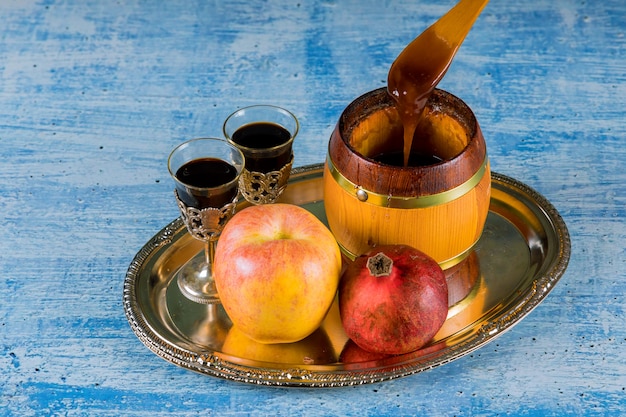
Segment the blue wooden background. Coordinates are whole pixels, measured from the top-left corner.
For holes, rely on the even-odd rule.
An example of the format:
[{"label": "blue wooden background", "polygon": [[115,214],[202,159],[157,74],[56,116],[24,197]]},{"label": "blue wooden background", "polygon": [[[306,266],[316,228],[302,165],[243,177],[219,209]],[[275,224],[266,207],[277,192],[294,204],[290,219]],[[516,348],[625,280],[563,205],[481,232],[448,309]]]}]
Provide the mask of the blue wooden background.
[{"label": "blue wooden background", "polygon": [[404,46],[456,3],[452,0],[319,0],[295,2],[272,0],[191,1],[1,0],[0,13],[0,415],[139,416],[387,415],[468,416],[509,415],[617,415],[626,413],[626,224],[626,150],[626,3],[622,0],[492,0],[480,17],[440,86],[465,100],[476,113],[486,138],[493,170],[525,182],[550,199],[564,217],[572,236],[572,257],[567,272],[547,299],[518,325],[491,344],[459,360],[424,373],[384,383],[336,390],[270,389],[214,379],[186,371],[156,357],[133,335],[122,310],[122,285],[129,262],[147,240],[178,215],[166,166],[167,153],[179,142],[193,137],[221,135],[221,123],[234,108],[266,102],[290,108],[299,118],[303,129],[295,142],[296,166],[322,162],[333,126],[346,105],[362,93],[385,85],[388,67]]}]

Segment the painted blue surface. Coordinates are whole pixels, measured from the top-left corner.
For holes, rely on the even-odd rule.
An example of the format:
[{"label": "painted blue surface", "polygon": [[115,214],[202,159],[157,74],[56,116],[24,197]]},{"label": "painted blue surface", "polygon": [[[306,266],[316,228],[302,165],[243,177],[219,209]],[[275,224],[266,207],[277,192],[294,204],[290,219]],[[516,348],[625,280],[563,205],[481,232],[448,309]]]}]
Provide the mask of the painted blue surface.
[{"label": "painted blue surface", "polygon": [[303,127],[295,144],[296,166],[323,162],[331,130],[344,107],[362,93],[385,85],[388,67],[405,45],[453,5],[453,1],[318,0],[307,2],[237,0],[226,2],[178,1],[0,1],[0,6],[0,272],[0,415],[227,415],[429,415],[483,416],[618,415],[626,413],[626,224],[626,150],[626,3],[621,0],[589,1],[559,0],[490,1],[440,86],[464,99],[476,113],[486,138],[493,170],[517,178],[543,193],[563,215],[572,236],[572,256],[567,272],[547,299],[518,325],[491,344],[452,363],[418,375],[384,383],[337,390],[270,389],[222,381],[186,371],[156,357],[133,335],[122,310],[122,284],[129,262],[148,239],[178,215],[165,163],[168,152],[179,142],[192,137],[220,135],[222,121],[234,108],[262,102],[285,106],[298,115]]}]

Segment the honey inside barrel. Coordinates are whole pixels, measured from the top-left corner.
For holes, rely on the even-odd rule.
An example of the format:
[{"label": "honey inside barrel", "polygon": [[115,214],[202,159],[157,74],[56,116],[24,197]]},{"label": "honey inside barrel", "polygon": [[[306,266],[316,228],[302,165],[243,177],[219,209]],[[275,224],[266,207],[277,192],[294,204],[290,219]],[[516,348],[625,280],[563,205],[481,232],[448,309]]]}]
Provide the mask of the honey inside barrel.
[{"label": "honey inside barrel", "polygon": [[[420,155],[425,158],[432,157],[434,163],[451,159],[460,154],[467,145],[470,139],[467,131],[458,120],[444,113],[439,112],[432,108],[426,108],[415,132],[410,153],[414,155]],[[364,119],[352,129],[348,140],[350,145],[355,151],[364,156],[382,162],[378,156],[403,153],[403,126],[395,107],[386,107],[373,112],[368,118]],[[412,166],[428,165],[419,163],[415,164],[408,163]],[[396,166],[403,166],[399,163],[395,163]]]}]

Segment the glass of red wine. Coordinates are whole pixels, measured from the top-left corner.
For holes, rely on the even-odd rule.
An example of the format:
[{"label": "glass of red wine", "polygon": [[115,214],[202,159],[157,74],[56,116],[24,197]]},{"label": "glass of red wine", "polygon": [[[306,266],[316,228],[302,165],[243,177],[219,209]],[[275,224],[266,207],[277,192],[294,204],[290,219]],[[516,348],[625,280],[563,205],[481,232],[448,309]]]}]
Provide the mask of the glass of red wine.
[{"label": "glass of red wine", "polygon": [[168,169],[175,183],[175,195],[183,220],[191,236],[204,242],[204,253],[191,259],[176,274],[181,293],[194,302],[205,304],[219,303],[219,296],[213,279],[212,268],[216,243],[223,228],[229,219],[234,215],[239,195],[238,183],[245,164],[245,157],[239,149],[223,139],[211,138],[200,138],[187,141],[177,146],[171,153],[168,159]]},{"label": "glass of red wine", "polygon": [[275,202],[286,187],[290,175],[293,162],[292,144],[299,130],[299,122],[291,112],[279,107],[270,105],[255,105],[242,108],[231,114],[224,123],[223,132],[227,140],[239,148],[245,156],[245,168],[239,180],[240,191],[246,200],[253,204],[267,204]]}]

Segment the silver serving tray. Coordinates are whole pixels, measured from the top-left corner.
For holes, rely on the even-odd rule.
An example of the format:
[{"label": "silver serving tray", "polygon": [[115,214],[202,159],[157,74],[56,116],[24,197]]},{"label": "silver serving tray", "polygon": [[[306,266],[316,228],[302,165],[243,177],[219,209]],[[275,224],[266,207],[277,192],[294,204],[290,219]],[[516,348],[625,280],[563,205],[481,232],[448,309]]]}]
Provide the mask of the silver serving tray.
[{"label": "silver serving tray", "polygon": [[[123,298],[125,313],[132,329],[140,340],[156,355],[178,366],[204,374],[246,383],[278,386],[334,387],[378,382],[411,375],[455,360],[485,345],[517,323],[534,309],[554,287],[566,269],[570,254],[570,241],[566,225],[557,211],[545,198],[521,182],[492,172],[492,195],[489,214],[483,234],[474,250],[479,263],[478,274],[466,296],[451,306],[446,322],[430,344],[421,350],[407,354],[375,359],[363,359],[347,363],[338,361],[348,339],[343,331],[336,301],[318,331],[304,341],[293,344],[262,346],[231,333],[231,322],[221,306],[206,306],[192,303],[181,295],[173,279],[175,272],[191,258],[201,253],[203,245],[188,234],[180,218],[173,221],[158,233],[136,254],[126,273]],[[309,210],[325,222],[322,179],[323,165],[319,164],[294,169],[288,186],[280,201],[299,205]]]}]

